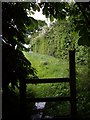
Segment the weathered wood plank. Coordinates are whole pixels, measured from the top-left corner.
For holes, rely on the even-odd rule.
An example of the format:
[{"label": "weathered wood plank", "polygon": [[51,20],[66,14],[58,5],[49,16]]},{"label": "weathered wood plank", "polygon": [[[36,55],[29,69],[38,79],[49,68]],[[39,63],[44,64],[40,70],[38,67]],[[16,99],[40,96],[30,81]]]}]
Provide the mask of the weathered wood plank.
[{"label": "weathered wood plank", "polygon": [[71,99],[71,97],[69,96],[64,96],[66,97],[60,96],[62,97],[53,97],[41,98],[28,98],[30,97],[26,98],[27,103],[28,102],[50,102],[63,101],[70,101]]},{"label": "weathered wood plank", "polygon": [[48,78],[46,79],[26,79],[26,84],[35,84],[48,83],[53,83],[66,82],[70,82],[70,78]]},{"label": "weathered wood plank", "polygon": [[77,112],[76,101],[76,78],[75,65],[75,50],[73,51],[69,51],[69,62],[70,76],[70,89],[71,103],[71,115],[74,117],[76,117]]}]

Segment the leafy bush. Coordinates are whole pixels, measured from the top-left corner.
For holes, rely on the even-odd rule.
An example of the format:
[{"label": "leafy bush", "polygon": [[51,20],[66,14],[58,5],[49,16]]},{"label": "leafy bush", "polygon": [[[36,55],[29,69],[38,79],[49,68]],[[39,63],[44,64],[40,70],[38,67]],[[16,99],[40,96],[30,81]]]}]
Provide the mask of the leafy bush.
[{"label": "leafy bush", "polygon": [[[35,37],[34,35],[34,40],[32,35],[32,40],[31,44],[33,48],[32,51],[35,52],[42,54],[44,54],[52,56],[58,58],[68,58],[68,51],[71,50],[76,49],[76,62],[80,64],[86,64],[88,59],[88,55],[87,50],[89,49],[85,46],[79,46],[78,44],[78,40],[80,37],[79,38],[79,33],[75,31],[75,26],[71,26],[71,21],[69,20],[65,21],[67,20],[60,21],[62,20],[58,21],[56,21],[56,22],[52,24],[50,28],[46,27],[45,30],[46,32],[42,35],[40,35],[40,33]],[[42,31],[41,32],[42,34]]]}]

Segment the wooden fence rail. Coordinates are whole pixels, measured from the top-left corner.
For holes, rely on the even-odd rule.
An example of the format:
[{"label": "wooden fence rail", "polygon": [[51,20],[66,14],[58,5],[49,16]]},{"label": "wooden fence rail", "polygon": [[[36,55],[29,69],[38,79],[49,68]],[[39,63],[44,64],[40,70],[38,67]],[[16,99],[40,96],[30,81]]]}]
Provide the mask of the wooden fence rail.
[{"label": "wooden fence rail", "polygon": [[71,101],[71,97],[69,96],[62,96],[60,97],[52,97],[40,98],[31,98],[27,97],[27,102],[50,102],[63,101]]},{"label": "wooden fence rail", "polygon": [[49,83],[55,83],[66,82],[70,82],[70,78],[46,78],[48,79],[44,78],[46,79],[33,79],[29,80],[31,79],[26,79],[26,84],[36,84]]}]

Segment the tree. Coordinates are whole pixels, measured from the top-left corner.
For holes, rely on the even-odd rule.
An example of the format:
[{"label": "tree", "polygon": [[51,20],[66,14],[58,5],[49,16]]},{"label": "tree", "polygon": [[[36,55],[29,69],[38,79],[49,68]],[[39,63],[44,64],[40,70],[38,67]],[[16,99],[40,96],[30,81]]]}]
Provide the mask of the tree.
[{"label": "tree", "polygon": [[78,42],[79,45],[82,45],[80,44],[90,46],[89,38],[90,36],[89,37],[90,33],[89,35],[90,31],[90,18],[89,20],[90,16],[90,2],[85,2],[87,3],[81,2],[72,3],[60,2],[48,2],[44,3],[39,3],[39,6],[42,7],[43,13],[44,15],[45,13],[46,17],[50,17],[51,20],[53,20],[53,18],[60,19],[66,19],[67,15],[68,17],[72,17],[71,21],[72,25],[75,24],[76,28],[75,26],[76,30],[80,31],[79,34],[81,37]]},{"label": "tree", "polygon": [[72,26],[74,23],[75,27],[75,30],[80,32],[79,33],[80,38],[78,40],[78,45],[82,45],[88,47],[88,78],[90,75],[90,39],[89,41],[90,37],[90,2],[84,2],[68,3],[62,3],[64,2],[60,3],[56,2],[51,3],[53,2],[49,3],[48,2],[46,3],[40,3],[40,6],[43,6],[43,14],[45,14],[48,18],[48,15],[51,19],[52,21],[52,18],[60,19],[64,19],[67,17],[65,16],[72,17],[71,22]]},{"label": "tree", "polygon": [[[79,31],[79,35],[80,37],[78,41],[78,44],[81,45],[86,46],[88,49],[88,79],[90,76],[90,23],[89,25],[90,21],[90,2],[86,2],[86,3],[81,2],[79,3],[75,3],[74,7],[75,5],[75,9],[76,8],[74,13],[76,14],[73,15],[75,19],[74,20],[76,26],[76,30]],[[78,11],[79,9],[79,13]]]},{"label": "tree", "polygon": [[[18,60],[15,60],[15,58],[19,59],[15,56],[21,55],[18,57],[23,56],[21,59],[22,62],[20,70],[25,68],[27,72],[27,66],[26,68],[25,65],[29,65],[31,71],[32,68],[33,73],[32,71],[31,74],[35,75],[32,67],[31,66],[31,64],[27,64],[30,62],[25,59],[22,60],[24,57],[21,51],[25,49],[26,48],[22,45],[28,42],[24,39],[27,32],[27,31],[31,32],[36,30],[38,27],[38,22],[31,17],[28,17],[27,10],[31,10],[31,7],[34,11],[37,10],[39,11],[40,7],[42,7],[43,13],[44,15],[45,13],[46,17],[50,17],[50,18],[52,22],[53,18],[60,19],[65,19],[67,15],[68,16],[72,16],[71,22],[73,26],[74,23],[76,27],[76,30],[79,30],[79,35],[81,36],[78,41],[78,44],[81,45],[85,45],[90,46],[89,38],[90,36],[89,34],[90,32],[89,18],[90,14],[90,4],[88,3],[74,3],[76,4],[71,3],[59,2],[50,2],[43,3],[43,2],[38,4],[34,3],[11,3],[7,2],[9,3],[2,3],[2,20],[3,18],[2,25],[3,44],[3,80],[3,84],[6,78],[8,78],[8,79],[6,83],[12,82],[11,77],[10,79],[11,73],[14,78],[13,73],[15,76],[15,72],[18,80],[21,75],[21,73],[18,77],[16,71],[19,66],[19,65],[14,62]],[[9,55],[7,56],[6,53],[7,50],[9,54],[10,48],[11,50],[13,49],[16,53],[14,57],[12,53],[12,56]],[[13,63],[10,63],[12,72],[9,71],[8,62],[12,60],[12,58],[14,58]],[[22,77],[24,78],[28,76],[30,71],[25,74],[27,75]],[[4,79],[5,73],[7,77],[5,78]],[[7,61],[6,59],[6,56],[8,57]],[[26,62],[24,65],[23,62],[26,61]],[[8,71],[8,75],[6,74],[7,72]],[[5,69],[6,71],[6,72],[4,71]],[[14,64],[15,66],[12,65]],[[17,45],[17,49],[16,47]],[[6,47],[7,46],[9,47]]]},{"label": "tree", "polygon": [[[2,115],[3,119],[13,119],[12,116],[16,119],[20,113],[18,114],[17,112],[19,108],[18,104],[15,102],[17,101],[16,98],[15,93],[9,89],[10,82],[13,89],[14,91],[16,87],[19,88],[20,88],[21,83],[23,83],[28,76],[30,79],[37,78],[36,74],[36,70],[32,67],[30,62],[26,59],[22,51],[25,50],[27,50],[24,46],[25,43],[28,43],[27,39],[25,39],[27,31],[32,31],[34,32],[38,27],[38,23],[34,18],[30,17],[29,18],[27,12],[28,8],[30,10],[32,6],[35,9],[37,9],[37,5],[34,3],[23,3],[7,2],[3,2],[2,5],[2,62],[2,81],[3,97],[2,95],[3,103],[3,113]],[[25,88],[23,87],[20,92],[21,97],[23,93],[23,88],[25,93]],[[18,87],[18,83],[20,83],[19,85]],[[21,114],[23,114],[22,112],[21,110]],[[16,108],[17,105],[17,110]],[[22,104],[21,105],[22,107]]]},{"label": "tree", "polygon": [[[32,78],[37,76],[36,75],[34,68],[31,65],[31,64],[25,57],[22,52],[22,50],[26,50],[26,49],[23,44],[27,43],[26,38],[25,40],[25,35],[28,29],[29,31],[34,31],[38,26],[38,24],[36,20],[34,18],[28,17],[27,13],[27,9],[31,9],[32,6],[35,10],[35,7],[38,6],[34,3],[15,3],[3,2],[2,5],[2,51],[3,57],[2,55],[3,63],[2,75],[3,81],[2,79],[3,90],[7,91],[9,83],[11,83],[13,88],[15,88],[15,86],[18,80],[23,79],[21,78],[26,79],[24,78],[28,77]],[[29,28],[26,26],[30,26]]]}]

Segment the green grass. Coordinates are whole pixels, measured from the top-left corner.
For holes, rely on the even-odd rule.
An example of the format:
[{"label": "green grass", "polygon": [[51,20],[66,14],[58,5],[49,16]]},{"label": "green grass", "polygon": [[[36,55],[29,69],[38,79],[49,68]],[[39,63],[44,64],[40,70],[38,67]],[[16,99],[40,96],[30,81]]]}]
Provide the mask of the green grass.
[{"label": "green grass", "polygon": [[24,52],[24,53],[26,57],[31,63],[34,68],[36,68],[37,72],[37,76],[40,78],[52,78],[65,77],[69,77],[69,65],[67,60],[59,59],[55,58],[51,56],[46,55],[42,55],[34,53],[32,53]]},{"label": "green grass", "polygon": [[[53,56],[42,55],[34,53],[32,53],[24,52],[25,55],[27,59],[31,62],[33,67],[37,69],[37,76],[40,78],[50,78],[65,77],[69,77],[69,65],[68,60],[64,59],[60,59],[52,57]],[[87,65],[81,64],[83,65],[77,64],[76,65],[76,81],[77,99],[77,108],[79,115],[83,117],[84,119],[89,118],[90,118],[90,87],[90,83],[89,79],[87,75],[88,71],[88,69]],[[30,85],[32,84],[27,85],[27,96],[34,97],[52,97],[69,95],[70,92],[68,88],[69,88],[69,84],[61,83],[62,84],[56,83],[58,84],[52,83],[54,84],[49,83],[51,84],[40,84]],[[64,104],[54,103],[50,103],[52,104],[47,103],[46,109],[46,113],[50,114],[48,115],[53,115],[53,114],[57,115],[57,110],[59,115],[60,114],[63,115],[63,114],[67,114],[69,110],[69,106],[65,107],[66,106],[65,102]]]},{"label": "green grass", "polygon": [[[68,60],[66,60],[55,58],[51,56],[38,54],[36,53],[32,53],[24,52],[24,54],[29,61],[31,62],[32,66],[32,67],[36,68],[37,72],[37,76],[40,78],[58,78],[69,77],[69,67]],[[69,83],[65,84],[65,83],[60,84],[62,83],[51,83],[47,84],[40,84],[30,85],[32,84],[27,85],[27,96],[32,97],[54,97],[68,95],[70,94],[70,92],[68,88],[69,87]],[[70,105],[68,103],[66,109],[65,110],[66,103],[61,104],[61,103],[56,104],[55,102],[53,103],[47,103],[45,111],[45,114],[52,115],[53,115],[53,111],[55,116],[56,114],[57,116],[57,109],[59,110],[58,115],[61,115],[65,113],[66,114],[68,114]],[[53,106],[51,109],[51,105]],[[56,110],[55,108],[56,106]]]}]

